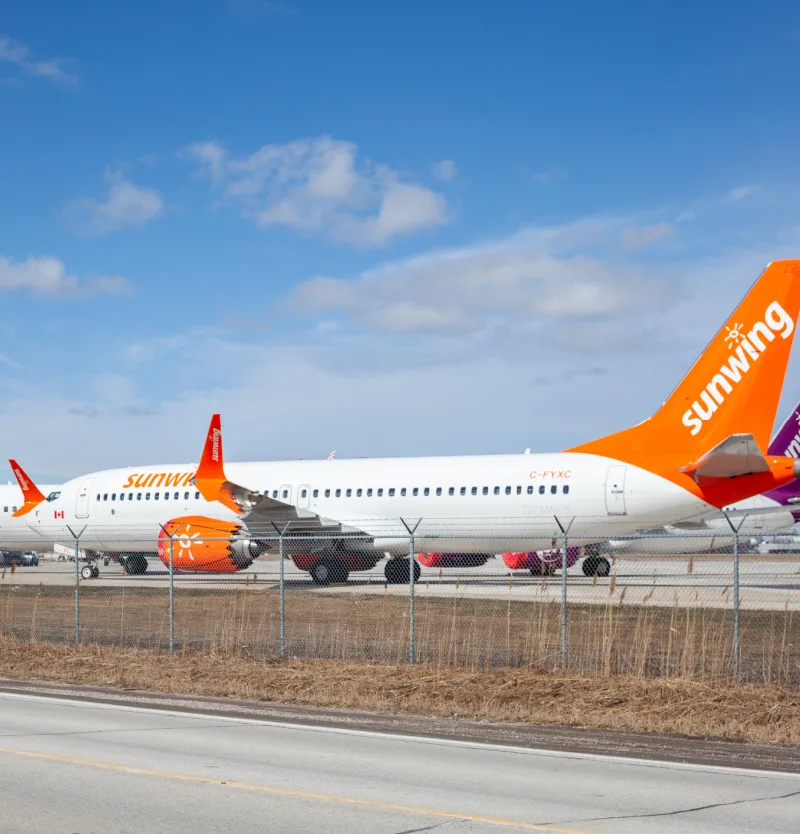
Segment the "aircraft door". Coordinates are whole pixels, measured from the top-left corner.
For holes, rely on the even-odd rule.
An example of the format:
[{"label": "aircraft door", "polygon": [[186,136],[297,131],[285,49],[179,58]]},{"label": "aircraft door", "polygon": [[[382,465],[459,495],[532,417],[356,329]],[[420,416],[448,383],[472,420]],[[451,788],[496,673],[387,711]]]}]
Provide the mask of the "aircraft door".
[{"label": "aircraft door", "polygon": [[87,518],[89,514],[91,490],[94,478],[88,478],[81,483],[77,496],[75,513],[77,518]]},{"label": "aircraft door", "polygon": [[607,511],[608,515],[626,515],[626,509],[624,488],[626,471],[627,467],[624,465],[612,465],[607,469],[605,496]]},{"label": "aircraft door", "polygon": [[297,507],[300,509],[305,509],[309,508],[310,504],[311,488],[309,484],[303,484],[298,487],[297,502]]}]

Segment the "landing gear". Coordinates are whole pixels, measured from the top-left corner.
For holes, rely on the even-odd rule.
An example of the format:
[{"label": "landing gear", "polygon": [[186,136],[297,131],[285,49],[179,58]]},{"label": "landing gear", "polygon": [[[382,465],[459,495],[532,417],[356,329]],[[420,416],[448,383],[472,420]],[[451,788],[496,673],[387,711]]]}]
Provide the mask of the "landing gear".
[{"label": "landing gear", "polygon": [[582,563],[582,570],[585,576],[592,576],[607,577],[610,573],[611,566],[609,560],[601,556],[587,556]]},{"label": "landing gear", "polygon": [[310,572],[312,579],[315,584],[324,586],[333,583],[342,583],[347,581],[349,574],[349,570],[347,565],[342,559],[334,558],[328,558],[317,561],[311,568]]},{"label": "landing gear", "polygon": [[81,577],[86,580],[90,579],[95,578],[94,567],[91,565],[85,565],[81,570]]},{"label": "landing gear", "polygon": [[148,565],[147,559],[143,556],[138,554],[134,554],[124,559],[123,568],[126,574],[131,575],[140,575],[146,572]]},{"label": "landing gear", "polygon": [[[387,561],[384,572],[388,584],[401,584],[408,583],[410,579],[410,560],[406,558],[397,558]],[[415,582],[419,580],[421,573],[421,569],[418,563],[414,560],[413,565]]]},{"label": "landing gear", "polygon": [[554,576],[556,572],[556,566],[552,565],[547,565],[537,564],[530,567],[530,573],[534,576]]}]

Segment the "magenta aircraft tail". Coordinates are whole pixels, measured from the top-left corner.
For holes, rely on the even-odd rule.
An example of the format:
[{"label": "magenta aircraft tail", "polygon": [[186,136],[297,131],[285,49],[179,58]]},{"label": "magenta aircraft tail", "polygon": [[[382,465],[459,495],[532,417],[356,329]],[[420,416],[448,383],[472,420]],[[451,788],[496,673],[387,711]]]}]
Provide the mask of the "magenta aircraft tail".
[{"label": "magenta aircraft tail", "polygon": [[[771,441],[768,450],[768,456],[784,456],[796,458],[800,458],[800,403],[798,403],[781,426]],[[800,519],[800,480],[796,480],[768,492],[766,496],[791,509],[796,521]]]}]

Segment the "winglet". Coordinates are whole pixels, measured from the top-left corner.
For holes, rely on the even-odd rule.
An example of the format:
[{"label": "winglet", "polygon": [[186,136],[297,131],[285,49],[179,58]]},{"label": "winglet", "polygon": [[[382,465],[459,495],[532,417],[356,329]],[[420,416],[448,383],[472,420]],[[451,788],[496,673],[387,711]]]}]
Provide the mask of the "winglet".
[{"label": "winglet", "polygon": [[46,498],[15,460],[9,458],[9,463],[14,474],[23,493],[24,503],[17,511],[12,514],[12,517],[17,517],[25,515],[30,512],[38,505],[46,500]]},{"label": "winglet", "polygon": [[218,500],[221,488],[226,480],[224,472],[222,443],[221,420],[220,413],[212,416],[203,451],[195,476],[195,483],[199,491],[208,502]]}]

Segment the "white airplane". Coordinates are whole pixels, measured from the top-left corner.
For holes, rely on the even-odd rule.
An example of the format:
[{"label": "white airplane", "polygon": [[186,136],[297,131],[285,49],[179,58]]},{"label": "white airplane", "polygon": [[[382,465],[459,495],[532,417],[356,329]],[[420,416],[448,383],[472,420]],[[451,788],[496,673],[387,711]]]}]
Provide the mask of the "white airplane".
[{"label": "white airplane", "polygon": [[288,530],[288,554],[319,583],[346,579],[349,571],[370,569],[386,554],[385,574],[390,583],[410,579],[408,524],[415,532],[418,549],[475,554],[476,558],[518,548],[523,539],[531,550],[549,547],[561,524],[572,522],[571,535],[599,541],[701,515],[789,483],[800,475],[800,461],[785,456],[765,456],[800,310],[800,260],[771,262],[669,398],[651,418],[618,433],[554,454],[268,462],[223,463],[220,415],[213,416],[199,465],[150,466],[93,472],[65,483],[56,495],[25,510],[26,526],[44,541],[70,545],[74,533],[82,532],[81,547],[119,554],[129,573],[145,572],[149,555],[167,562],[172,540],[173,565],[178,571],[231,572],[247,568],[260,553],[274,548],[276,531]]}]

